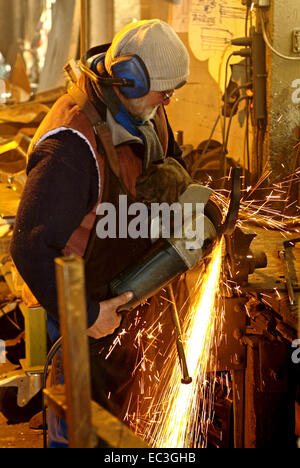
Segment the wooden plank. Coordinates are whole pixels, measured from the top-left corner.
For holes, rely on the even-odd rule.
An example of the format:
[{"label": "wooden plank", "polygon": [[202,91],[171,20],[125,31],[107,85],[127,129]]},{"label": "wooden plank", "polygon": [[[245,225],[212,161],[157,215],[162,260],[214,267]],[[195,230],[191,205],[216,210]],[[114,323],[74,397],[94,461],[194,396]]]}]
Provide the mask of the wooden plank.
[{"label": "wooden plank", "polygon": [[[92,424],[94,432],[98,438],[98,442],[97,447],[100,448],[108,447],[113,448],[149,448],[146,442],[139,437],[122,422],[95,402],[93,400],[92,405]],[[67,420],[68,408],[65,392],[65,387],[62,385],[58,385],[44,390],[45,400],[48,407],[57,415],[64,420]]]},{"label": "wooden plank", "polygon": [[232,379],[233,401],[234,432],[234,448],[244,448],[244,426],[245,422],[244,417],[244,408],[245,400],[244,402],[245,382],[245,370],[244,369],[240,370],[232,370],[231,373]]},{"label": "wooden plank", "polygon": [[67,416],[67,407],[65,391],[65,387],[62,385],[57,385],[43,390],[45,402],[45,405],[50,409],[51,409],[54,414],[66,422]]},{"label": "wooden plank", "polygon": [[147,443],[132,431],[123,423],[110,413],[96,403],[92,401],[92,422],[100,443],[100,447],[123,448],[150,448]]},{"label": "wooden plank", "polygon": [[88,350],[86,302],[85,293],[84,263],[82,259],[77,257],[63,257],[55,260],[58,294],[61,334],[63,338],[63,357],[64,379],[66,387],[67,405],[68,409],[66,421],[67,420],[69,445],[70,448],[90,448],[94,446],[95,440],[91,423],[91,400],[90,367]]}]

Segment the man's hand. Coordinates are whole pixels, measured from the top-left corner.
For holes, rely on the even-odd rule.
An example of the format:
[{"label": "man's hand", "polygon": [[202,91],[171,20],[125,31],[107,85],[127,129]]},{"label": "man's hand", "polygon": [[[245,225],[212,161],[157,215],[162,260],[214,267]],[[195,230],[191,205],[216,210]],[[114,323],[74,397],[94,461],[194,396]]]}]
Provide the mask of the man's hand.
[{"label": "man's hand", "polygon": [[97,319],[91,327],[87,329],[87,334],[91,337],[97,339],[104,337],[113,333],[120,325],[122,319],[122,315],[117,312],[118,307],[129,302],[133,298],[133,293],[129,291],[122,294],[114,298],[104,301],[100,302],[100,311]]}]

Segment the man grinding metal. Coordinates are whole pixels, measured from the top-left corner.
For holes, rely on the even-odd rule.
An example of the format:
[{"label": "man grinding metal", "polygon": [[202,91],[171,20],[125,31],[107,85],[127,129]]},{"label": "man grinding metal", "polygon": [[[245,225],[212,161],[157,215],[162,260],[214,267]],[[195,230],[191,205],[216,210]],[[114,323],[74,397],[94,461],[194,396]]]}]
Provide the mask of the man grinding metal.
[{"label": "man grinding metal", "polygon": [[[156,201],[175,202],[191,182],[181,157],[181,151],[174,139],[164,108],[169,103],[174,91],[185,84],[189,75],[189,55],[182,41],[167,23],[156,19],[132,23],[123,28],[113,39],[112,44],[94,50],[82,62],[82,73],[77,83],[75,94],[67,93],[58,100],[37,130],[30,148],[27,172],[27,181],[17,216],[11,250],[12,256],[18,270],[32,293],[47,312],[49,335],[54,343],[60,335],[54,259],[60,256],[74,254],[85,259],[87,313],[91,366],[92,398],[119,417],[126,399],[136,359],[130,332],[124,335],[121,347],[106,360],[105,356],[121,327],[129,330],[135,316],[135,311],[121,315],[117,311],[118,307],[129,302],[132,297],[130,290],[112,298],[109,289],[109,282],[126,268],[139,260],[151,247],[150,238],[99,238],[96,233],[97,209],[101,203],[108,202],[117,207],[119,195],[127,195],[129,201],[144,201],[149,193],[156,195]],[[54,418],[49,417],[49,447],[61,447],[67,444],[63,428],[54,423]],[[89,101],[109,132],[102,139],[84,104]]]}]

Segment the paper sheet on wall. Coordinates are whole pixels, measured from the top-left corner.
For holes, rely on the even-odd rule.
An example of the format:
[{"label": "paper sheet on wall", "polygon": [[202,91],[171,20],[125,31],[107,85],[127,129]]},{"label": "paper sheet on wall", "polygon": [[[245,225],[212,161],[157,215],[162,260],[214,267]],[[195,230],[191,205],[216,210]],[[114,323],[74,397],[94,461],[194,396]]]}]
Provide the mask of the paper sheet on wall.
[{"label": "paper sheet on wall", "polygon": [[[218,83],[219,77],[219,67],[222,56],[227,46],[233,38],[245,36],[245,29],[246,7],[241,4],[241,0],[190,0],[189,23],[189,40],[190,46],[195,56],[202,61],[208,60],[209,72]],[[230,63],[236,63],[241,61],[242,57],[233,57]],[[224,90],[224,72],[221,77],[220,86]]]}]

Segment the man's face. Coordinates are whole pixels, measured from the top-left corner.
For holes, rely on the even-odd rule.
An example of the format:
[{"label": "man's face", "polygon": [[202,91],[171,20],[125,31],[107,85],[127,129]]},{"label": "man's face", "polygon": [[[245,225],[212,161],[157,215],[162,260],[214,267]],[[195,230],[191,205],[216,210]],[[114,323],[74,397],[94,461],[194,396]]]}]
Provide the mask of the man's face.
[{"label": "man's face", "polygon": [[141,121],[145,121],[149,120],[154,117],[158,107],[161,104],[168,105],[173,94],[175,90],[168,90],[163,92],[155,91],[151,91],[146,95],[142,97],[138,98],[130,99],[126,99],[117,89],[117,93],[119,96],[121,101],[129,113],[134,116],[137,120]]}]

